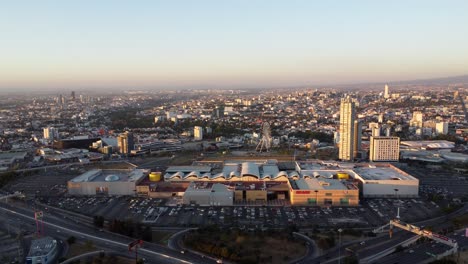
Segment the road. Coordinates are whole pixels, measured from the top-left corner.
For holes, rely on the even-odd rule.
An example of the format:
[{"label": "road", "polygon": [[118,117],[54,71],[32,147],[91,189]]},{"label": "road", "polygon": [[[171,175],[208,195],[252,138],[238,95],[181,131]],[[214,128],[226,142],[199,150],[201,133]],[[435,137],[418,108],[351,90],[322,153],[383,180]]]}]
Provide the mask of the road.
[{"label": "road", "polygon": [[[70,220],[45,214],[43,221],[45,234],[65,241],[69,236],[74,236],[78,239],[84,239],[92,242],[97,248],[110,251],[124,252],[128,252],[128,243],[135,239],[108,232],[101,232],[95,229]],[[138,252],[139,257],[147,259],[147,263],[166,263],[170,264],[181,263],[216,263],[215,261],[209,260],[188,252],[184,254],[160,245],[145,242]],[[2,211],[2,217],[9,219],[15,219],[20,222],[24,222],[27,230],[35,227],[35,222],[33,210],[19,207],[13,207],[10,205],[1,203],[0,206],[0,211]],[[134,257],[133,253],[128,253],[128,257]]]},{"label": "road", "polygon": [[[180,242],[183,238],[185,234],[191,230],[194,230],[198,228],[188,228],[190,229],[185,229],[178,232],[172,235],[169,239],[168,244],[169,248],[173,249],[177,251],[181,251],[199,255],[201,258],[206,259],[207,262],[212,261],[216,262],[218,260],[217,259],[201,253],[198,253],[188,249],[182,247]],[[229,263],[225,261],[224,261],[223,263]]]},{"label": "road", "polygon": [[[397,244],[404,240],[414,236],[414,234],[397,229],[393,232],[393,238],[390,240],[387,234],[371,239],[367,240],[365,246],[361,245],[358,243],[349,243],[341,247],[341,254],[342,258],[345,257],[346,252],[346,248],[352,248],[354,247],[359,248],[357,254],[360,260],[361,259],[387,248]],[[421,227],[423,225],[436,227],[438,225],[443,224],[458,216],[465,215],[468,211],[468,204],[465,204],[463,207],[447,215],[426,220],[413,224]],[[296,263],[338,263],[338,257],[339,253],[338,246],[325,254],[317,258],[313,258],[309,257]],[[458,236],[456,240],[461,240]],[[468,242],[466,242],[466,246],[468,247]],[[426,254],[427,258],[431,256]]]}]

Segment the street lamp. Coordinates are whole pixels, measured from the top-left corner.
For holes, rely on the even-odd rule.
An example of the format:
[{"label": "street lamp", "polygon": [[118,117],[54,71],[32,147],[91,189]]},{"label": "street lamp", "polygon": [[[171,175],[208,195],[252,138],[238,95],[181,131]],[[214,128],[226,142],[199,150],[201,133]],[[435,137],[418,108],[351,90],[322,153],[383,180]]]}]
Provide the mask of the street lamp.
[{"label": "street lamp", "polygon": [[339,230],[338,228],[339,236],[339,254],[338,263],[340,264],[341,262],[341,232],[344,231],[340,228]]}]

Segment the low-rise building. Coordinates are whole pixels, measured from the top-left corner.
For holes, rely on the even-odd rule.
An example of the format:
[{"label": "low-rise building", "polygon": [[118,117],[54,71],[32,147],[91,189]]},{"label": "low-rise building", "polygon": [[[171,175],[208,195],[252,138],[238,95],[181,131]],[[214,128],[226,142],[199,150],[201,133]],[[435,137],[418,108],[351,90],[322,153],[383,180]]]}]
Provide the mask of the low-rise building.
[{"label": "low-rise building", "polygon": [[68,191],[69,195],[136,195],[136,186],[148,175],[148,171],[140,169],[128,170],[108,170],[94,169],[74,178],[67,183]]},{"label": "low-rise building", "polygon": [[43,264],[56,263],[55,259],[57,255],[58,250],[57,245],[57,241],[50,237],[44,237],[38,239],[32,240],[29,252],[26,258],[26,264],[39,264],[39,263]]},{"label": "low-rise building", "polygon": [[291,187],[290,192],[290,200],[292,205],[307,205],[330,206],[357,206],[359,203],[359,189],[356,183],[351,180],[346,180],[322,178],[304,178],[296,180],[290,180],[289,182]]},{"label": "low-rise building", "polygon": [[196,204],[204,206],[216,205],[217,206],[228,206],[233,205],[234,201],[234,190],[225,185],[220,183],[204,182],[192,182],[189,186],[185,192],[183,196],[183,204]]}]

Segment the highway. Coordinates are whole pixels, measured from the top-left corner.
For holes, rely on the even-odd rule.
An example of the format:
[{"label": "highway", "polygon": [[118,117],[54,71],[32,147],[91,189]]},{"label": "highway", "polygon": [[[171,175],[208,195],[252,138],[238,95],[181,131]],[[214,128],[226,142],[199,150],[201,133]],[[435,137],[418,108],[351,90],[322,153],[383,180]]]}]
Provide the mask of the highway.
[{"label": "highway", "polygon": [[[342,245],[341,250],[341,257],[344,258],[346,253],[346,248],[357,248],[356,252],[359,259],[362,259],[372,255],[380,251],[398,244],[415,235],[409,232],[395,229],[393,234],[393,238],[391,240],[386,233],[373,239],[366,240],[365,245],[361,245],[358,243],[353,242]],[[430,225],[434,227],[449,221],[455,217],[466,214],[468,211],[468,204],[465,204],[463,207],[447,215],[446,215],[432,219],[425,220],[414,224],[419,226],[424,225]],[[339,252],[338,247],[332,249],[325,254],[317,258],[309,257],[297,262],[302,264],[317,263],[338,263],[338,258]],[[426,258],[431,257],[424,252]],[[414,253],[416,253],[416,250],[422,251],[422,249],[417,248]],[[468,242],[462,246],[468,246]],[[456,239],[460,242],[460,237]],[[412,254],[421,256],[420,254]]]},{"label": "highway", "polygon": [[[75,236],[78,240],[82,239],[90,241],[98,248],[109,251],[123,252],[127,252],[129,257],[134,258],[134,253],[128,252],[128,244],[135,239],[108,232],[101,232],[95,229],[70,220],[59,217],[51,216],[46,213],[43,220],[45,235],[60,239],[65,240],[70,236]],[[189,252],[182,254],[182,253],[157,244],[145,242],[138,252],[139,257],[147,259],[147,263],[166,263],[170,264],[181,263],[216,263],[215,261],[203,258],[198,255]],[[14,207],[4,203],[0,204],[1,218],[14,219],[19,222],[23,222],[26,230],[30,230],[35,228],[35,223],[34,214],[32,210],[19,207]]]}]

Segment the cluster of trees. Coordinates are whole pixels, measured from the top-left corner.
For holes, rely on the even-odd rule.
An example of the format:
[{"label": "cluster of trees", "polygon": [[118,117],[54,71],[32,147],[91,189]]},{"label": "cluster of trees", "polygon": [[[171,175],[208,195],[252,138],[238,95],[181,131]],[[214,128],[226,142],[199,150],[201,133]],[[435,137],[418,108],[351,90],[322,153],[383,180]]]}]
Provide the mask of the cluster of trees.
[{"label": "cluster of trees", "polygon": [[105,220],[103,216],[101,216],[95,215],[93,218],[93,222],[96,227],[102,228],[104,226],[104,222]]},{"label": "cluster of trees", "polygon": [[125,109],[108,113],[107,115],[110,122],[111,127],[115,129],[134,128],[144,128],[153,127],[154,123],[153,117],[149,116],[138,116],[137,114],[138,110],[129,108],[131,109]]},{"label": "cluster of trees", "polygon": [[335,238],[335,233],[331,231],[323,234],[318,234],[321,232],[317,229],[315,229],[314,232],[314,234],[310,236],[310,237],[316,241],[318,247],[323,250],[327,250],[334,247],[336,243]]},{"label": "cluster of trees", "polygon": [[[272,261],[273,256],[262,256],[263,241],[273,238],[276,240],[284,241],[284,243],[291,243],[294,239],[291,232],[283,231],[274,231],[270,230],[265,232],[257,231],[252,233],[248,233],[241,230],[222,230],[215,226],[209,226],[192,232],[185,236],[184,243],[186,246],[198,251],[202,252],[238,263],[267,263]],[[288,256],[283,256],[288,258],[283,260],[285,261],[290,260]]]},{"label": "cluster of trees", "polygon": [[19,175],[15,172],[7,172],[0,174],[0,187],[2,187],[8,183],[9,182],[17,178],[18,176]]},{"label": "cluster of trees", "polygon": [[127,220],[121,220],[115,219],[109,223],[109,231],[125,235],[131,237],[141,239],[145,241],[152,241],[152,232],[150,227],[146,225],[144,225],[140,223],[134,223],[131,219]]},{"label": "cluster of trees", "polygon": [[322,132],[312,131],[307,131],[305,132],[299,131],[295,132],[293,132],[288,135],[288,137],[293,137],[300,138],[305,140],[309,140],[316,139],[322,142],[332,143],[333,141],[333,135]]},{"label": "cluster of trees", "polygon": [[320,237],[317,241],[317,245],[320,249],[325,250],[327,250],[334,247],[335,245],[335,239],[333,235],[329,235],[325,237]]},{"label": "cluster of trees", "polygon": [[[407,100],[396,102],[387,103],[385,104],[391,108],[403,108],[422,107],[431,107],[441,105],[446,105],[448,101],[441,100],[437,101],[437,102],[429,100],[425,101],[416,100],[406,99]],[[458,102],[455,103],[458,104]]]}]

